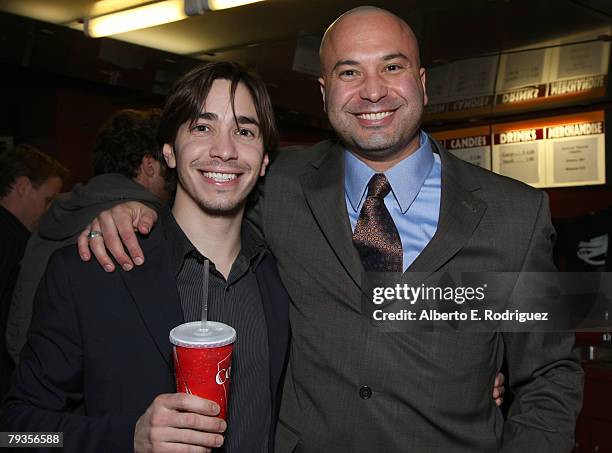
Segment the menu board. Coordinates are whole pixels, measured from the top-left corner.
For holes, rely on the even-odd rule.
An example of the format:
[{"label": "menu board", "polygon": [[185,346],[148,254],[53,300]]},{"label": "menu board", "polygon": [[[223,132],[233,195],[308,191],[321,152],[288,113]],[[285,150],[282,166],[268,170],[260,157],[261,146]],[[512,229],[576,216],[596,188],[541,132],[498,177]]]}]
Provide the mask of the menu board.
[{"label": "menu board", "polygon": [[513,123],[501,124],[493,126],[492,171],[522,181],[535,187],[556,187],[601,184],[605,184],[605,134],[604,111],[570,115]]},{"label": "menu board", "polygon": [[534,43],[528,48],[511,50],[497,55],[462,60],[432,68],[427,86],[431,96],[429,105],[426,109],[426,119],[453,118],[495,112],[501,112],[560,103],[572,102],[577,98],[605,97],[611,44],[598,38],[612,33],[612,26],[568,36],[560,40]]},{"label": "menu board", "polygon": [[519,109],[540,108],[556,104],[569,104],[586,99],[604,97],[606,93],[611,42],[599,37],[612,35],[612,25],[567,36],[561,39],[533,43],[529,47],[509,50],[496,55],[462,60],[434,67],[428,70],[427,85],[429,96],[429,104],[425,109],[425,120],[450,119],[486,114],[494,112],[507,112]]},{"label": "menu board", "polygon": [[498,76],[495,101],[496,109],[515,108],[517,104],[533,103],[546,97],[547,84],[551,55],[551,49],[544,49],[521,50],[503,54],[500,59],[500,66]]},{"label": "menu board", "polygon": [[532,127],[528,124],[494,125],[493,136],[493,153],[492,166],[494,172],[516,179],[536,187],[543,187],[545,183],[544,131],[542,127]]},{"label": "menu board", "polygon": [[599,35],[609,35],[612,31],[612,27],[608,27],[565,38],[559,45],[553,49],[551,61],[551,72],[547,97],[552,100],[556,99],[561,101],[572,97],[600,97],[605,95],[610,52],[610,42],[596,40]]},{"label": "menu board", "polygon": [[605,132],[604,113],[602,111],[572,116],[560,117],[546,127],[547,149],[548,162],[547,167],[547,187],[554,187],[599,184],[605,184]]},{"label": "menu board", "polygon": [[427,87],[429,104],[424,111],[429,119],[441,116],[448,117],[458,117],[489,112],[492,110],[496,74],[499,55],[488,56],[456,61],[456,62],[431,68],[427,74]]},{"label": "menu board", "polygon": [[445,112],[447,108],[447,103],[449,99],[450,83],[452,72],[452,65],[448,64],[433,67],[427,70],[426,84],[428,99],[428,104],[426,107],[426,113],[436,113]]},{"label": "menu board", "polygon": [[548,54],[546,49],[538,49],[534,50],[516,52],[503,55],[500,64],[500,74],[499,78],[500,82],[499,91],[505,91],[522,87],[541,84],[545,79],[545,72]]},{"label": "menu board", "polygon": [[606,71],[603,65],[605,58],[605,49],[609,48],[609,44],[600,41],[586,43],[562,46],[558,50],[556,78],[561,79],[579,77],[586,75],[600,74]]},{"label": "menu board", "polygon": [[491,171],[491,132],[490,125],[456,130],[433,133],[432,136],[439,141],[450,152],[463,160]]},{"label": "menu board", "polygon": [[498,55],[493,56],[457,61],[453,65],[453,72],[449,97],[453,100],[466,100],[481,96],[485,96],[492,95],[494,91],[495,78],[498,60]]}]

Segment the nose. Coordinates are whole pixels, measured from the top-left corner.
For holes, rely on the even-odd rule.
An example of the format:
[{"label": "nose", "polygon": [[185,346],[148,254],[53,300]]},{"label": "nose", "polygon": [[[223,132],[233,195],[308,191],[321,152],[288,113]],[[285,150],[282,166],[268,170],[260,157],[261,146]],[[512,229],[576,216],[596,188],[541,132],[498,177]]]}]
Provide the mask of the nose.
[{"label": "nose", "polygon": [[360,90],[360,97],[365,100],[372,102],[378,102],[388,94],[388,89],[386,84],[383,78],[377,73],[372,73],[365,76]]},{"label": "nose", "polygon": [[237,159],[238,155],[235,139],[235,134],[231,131],[227,131],[216,136],[209,151],[211,158],[217,158],[223,161],[227,161]]}]

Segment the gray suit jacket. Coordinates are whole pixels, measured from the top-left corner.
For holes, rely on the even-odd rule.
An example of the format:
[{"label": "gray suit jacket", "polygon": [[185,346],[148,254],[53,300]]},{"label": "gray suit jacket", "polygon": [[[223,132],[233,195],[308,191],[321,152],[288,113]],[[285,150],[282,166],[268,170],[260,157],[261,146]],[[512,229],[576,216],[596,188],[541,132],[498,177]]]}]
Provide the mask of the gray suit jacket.
[{"label": "gray suit jacket", "polygon": [[[582,369],[572,350],[574,339],[571,334],[431,333],[385,333],[370,326],[361,313],[361,263],[352,242],[352,235],[344,198],[344,163],[341,145],[327,140],[308,149],[294,149],[282,151],[267,175],[262,198],[252,217],[260,224],[279,265],[281,277],[291,297],[290,318],[293,338],[277,435],[277,452],[454,452],[570,452],[573,446],[574,423],[581,405]],[[435,236],[403,276],[403,282],[416,286],[434,271],[554,271],[551,254],[554,237],[545,193],[461,161],[434,143],[442,163],[441,215]],[[490,396],[495,375],[505,359],[508,365],[508,384],[516,395],[506,421]],[[373,396],[364,400],[359,393],[362,386],[370,386]]]}]

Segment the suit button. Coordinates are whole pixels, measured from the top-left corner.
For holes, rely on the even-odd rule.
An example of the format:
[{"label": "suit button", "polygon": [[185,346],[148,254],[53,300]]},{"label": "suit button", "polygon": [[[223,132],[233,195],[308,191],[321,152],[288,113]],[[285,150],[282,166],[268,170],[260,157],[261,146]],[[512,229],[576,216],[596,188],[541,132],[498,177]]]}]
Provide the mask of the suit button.
[{"label": "suit button", "polygon": [[370,387],[366,386],[362,386],[359,390],[359,394],[361,398],[365,400],[369,399],[372,395],[372,391]]}]

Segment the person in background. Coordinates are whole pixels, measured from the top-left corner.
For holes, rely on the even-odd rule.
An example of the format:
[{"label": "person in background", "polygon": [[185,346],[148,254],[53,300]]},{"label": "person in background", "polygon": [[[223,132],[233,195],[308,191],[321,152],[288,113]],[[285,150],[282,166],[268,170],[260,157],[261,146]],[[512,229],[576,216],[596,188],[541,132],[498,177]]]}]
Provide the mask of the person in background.
[{"label": "person in background", "polygon": [[32,233],[36,231],[40,218],[60,191],[68,171],[57,161],[32,146],[23,144],[0,156],[0,337],[0,400],[8,389],[10,374],[14,365],[8,354],[5,342],[5,332],[9,307],[14,286],[28,239]]},{"label": "person in background", "polygon": [[101,128],[96,137],[93,154],[94,177],[85,185],[76,185],[72,192],[60,195],[41,218],[38,230],[29,239],[11,300],[6,328],[6,341],[7,349],[14,363],[18,363],[20,351],[25,343],[31,319],[35,294],[51,254],[63,246],[74,243],[79,232],[100,212],[112,206],[110,202],[118,197],[128,200],[137,200],[158,208],[167,200],[171,192],[172,174],[163,161],[160,147],[157,142],[157,133],[161,110],[155,109],[146,111],[142,110],[124,109],[113,114]]}]

